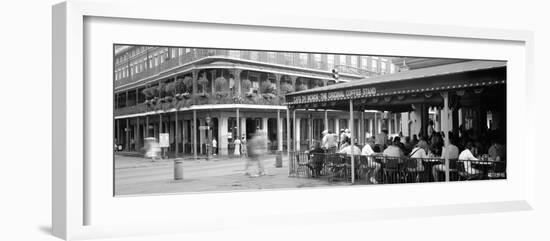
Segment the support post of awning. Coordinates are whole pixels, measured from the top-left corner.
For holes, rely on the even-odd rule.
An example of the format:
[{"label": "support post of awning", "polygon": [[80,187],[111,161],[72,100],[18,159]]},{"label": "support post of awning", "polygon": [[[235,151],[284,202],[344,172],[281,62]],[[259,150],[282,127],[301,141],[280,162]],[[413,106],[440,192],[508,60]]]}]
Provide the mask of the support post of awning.
[{"label": "support post of awning", "polygon": [[328,130],[329,129],[328,126],[328,114],[326,108],[324,111],[324,130]]},{"label": "support post of awning", "polygon": [[298,150],[299,140],[297,140],[297,131],[296,124],[297,126],[296,115],[296,109],[294,109],[293,112],[293,137],[294,141],[293,150],[296,151]]},{"label": "support post of awning", "polygon": [[355,156],[354,149],[355,145],[354,140],[354,128],[353,105],[353,101],[354,100],[350,99],[349,106],[350,124],[350,132],[351,130],[350,136],[351,141],[350,139],[351,146],[350,144],[351,152],[351,183],[353,184],[355,180],[355,169],[354,154]]},{"label": "support post of awning", "polygon": [[442,120],[442,130],[444,134],[445,138],[444,142],[445,150],[445,157],[444,155],[445,161],[445,181],[448,182],[450,181],[449,170],[449,153],[448,149],[449,143],[449,104],[448,97],[449,93],[447,92],[442,92],[441,95],[443,98],[444,102]]},{"label": "support post of awning", "polygon": [[287,155],[289,162],[290,160],[290,152],[292,147],[291,138],[291,134],[290,117],[290,111],[287,107],[286,113],[286,117],[287,137]]}]

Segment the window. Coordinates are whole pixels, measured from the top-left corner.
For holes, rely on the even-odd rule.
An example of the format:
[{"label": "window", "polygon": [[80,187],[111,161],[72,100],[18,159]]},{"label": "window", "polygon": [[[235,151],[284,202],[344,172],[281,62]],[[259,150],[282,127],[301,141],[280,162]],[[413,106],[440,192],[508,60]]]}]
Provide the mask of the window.
[{"label": "window", "polygon": [[360,68],[365,70],[368,69],[368,61],[367,57],[363,56],[361,58],[361,64]]},{"label": "window", "polygon": [[308,54],[304,53],[300,53],[299,56],[300,62],[300,66],[307,66],[308,58]]},{"label": "window", "polygon": [[395,65],[390,63],[390,73],[395,73]]},{"label": "window", "polygon": [[259,59],[258,54],[258,52],[256,51],[250,51],[250,58],[251,60],[255,60],[257,61]]},{"label": "window", "polygon": [[276,63],[276,53],[274,52],[268,52],[267,54],[268,62],[272,63]]},{"label": "window", "polygon": [[156,54],[154,57],[154,65],[155,67],[158,66],[159,62],[158,56]]},{"label": "window", "polygon": [[344,55],[340,55],[339,61],[339,65],[347,65],[346,56]]},{"label": "window", "polygon": [[191,49],[189,48],[185,48],[185,53],[187,53],[191,52]]},{"label": "window", "polygon": [[371,66],[373,71],[377,71],[378,67],[378,60],[373,57],[372,56],[371,64],[372,62]]},{"label": "window", "polygon": [[387,69],[387,62],[381,62],[381,72],[385,73]]},{"label": "window", "polygon": [[356,67],[357,69],[358,65],[357,56],[351,56],[351,65],[352,67]]},{"label": "window", "polygon": [[334,67],[334,55],[327,55],[327,66],[329,69],[333,69]]},{"label": "window", "polygon": [[175,58],[177,55],[177,51],[176,53],[177,49],[175,48],[170,49],[172,50],[171,54],[171,58]]},{"label": "window", "polygon": [[229,50],[229,56],[235,58],[239,58],[240,56],[240,51],[236,50]]},{"label": "window", "polygon": [[319,70],[322,66],[322,59],[321,54],[315,54],[313,55],[314,59],[314,64],[315,68],[319,68]]},{"label": "window", "polygon": [[292,64],[293,60],[292,62],[292,53],[290,53],[286,52],[285,54],[284,52],[284,63],[288,65]]}]

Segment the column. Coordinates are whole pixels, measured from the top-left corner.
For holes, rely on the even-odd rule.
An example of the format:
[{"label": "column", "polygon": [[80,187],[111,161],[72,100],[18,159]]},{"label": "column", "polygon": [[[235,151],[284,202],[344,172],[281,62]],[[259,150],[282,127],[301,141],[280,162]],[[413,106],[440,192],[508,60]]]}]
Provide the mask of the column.
[{"label": "column", "polygon": [[119,139],[121,138],[120,131],[120,119],[116,119],[116,143],[114,143],[118,146],[121,140]]},{"label": "column", "polygon": [[246,139],[247,138],[246,131],[246,119],[243,115],[243,117],[241,117],[241,122],[240,126],[241,130],[240,135],[242,139],[243,135]]},{"label": "column", "polygon": [[354,153],[354,149],[353,146],[355,145],[354,140],[354,135],[355,129],[354,124],[353,101],[354,100],[350,99],[349,104],[349,119],[351,120],[349,125],[350,129],[351,149],[351,183],[353,184],[355,180],[355,165],[354,158],[355,155],[359,155],[361,153]]},{"label": "column", "polygon": [[139,117],[136,117],[136,122],[134,136],[134,147],[135,151],[138,151],[140,148],[140,134],[139,130],[140,124]]},{"label": "column", "polygon": [[[268,137],[267,138],[268,128],[268,119],[269,118],[266,117],[262,118],[262,125],[263,129],[262,130],[266,136],[267,139]],[[267,152],[269,149],[269,147],[266,142],[266,146],[265,147]]]},{"label": "column", "polygon": [[329,125],[328,120],[328,113],[326,109],[324,111],[324,130],[328,130],[329,128],[328,123]]},{"label": "column", "polygon": [[150,134],[149,129],[149,116],[146,116],[146,124],[145,122],[146,126],[145,129],[146,133],[145,137],[149,137],[150,136],[149,132]]},{"label": "column", "polygon": [[262,131],[263,131],[267,133],[268,131],[268,119],[267,117],[263,117],[262,120],[262,128],[263,126]]},{"label": "column", "polygon": [[[447,134],[450,128],[449,117],[449,113],[448,92],[442,92],[441,94],[444,100],[443,114],[442,119],[442,129],[445,134],[445,138],[444,143],[446,149],[448,150],[449,139],[449,135]],[[448,151],[446,156],[445,154],[445,167],[446,165],[445,172],[445,181],[448,182],[450,181],[449,170],[449,160]]]},{"label": "column", "polygon": [[125,133],[124,131],[125,135],[125,144],[124,149],[127,151],[129,151],[130,137],[129,139],[130,135],[129,120],[129,118],[127,118],[126,120]]},{"label": "column", "polygon": [[[301,118],[296,118],[295,116],[295,135],[296,151],[300,151],[300,147],[301,139],[300,134]],[[294,110],[294,116],[295,114],[296,110],[295,112]]]},{"label": "column", "polygon": [[369,123],[369,131],[372,137],[373,135],[374,137],[374,130],[375,132],[374,127],[374,119],[370,119],[370,118],[368,119]]},{"label": "column", "polygon": [[[211,75],[211,92],[212,94],[215,93],[215,83],[214,83],[216,78],[217,72],[217,70],[212,70],[210,71]],[[223,73],[222,74],[223,76]]]},{"label": "column", "polygon": [[[235,69],[234,68],[233,73],[235,83],[235,87],[237,91],[238,96],[241,96],[241,80],[240,75],[242,71],[243,70]],[[238,122],[238,117],[237,119],[237,124]],[[237,125],[239,125],[238,123]],[[237,133],[239,133],[238,131]]]},{"label": "column", "polygon": [[[197,81],[198,83],[198,70],[193,70],[192,73],[192,94],[195,95],[197,94],[198,88]],[[195,124],[197,123],[193,123],[193,126],[197,125]],[[195,104],[197,103],[192,103]]]},{"label": "column", "polygon": [[290,161],[290,152],[292,148],[291,139],[291,133],[290,116],[290,111],[287,107],[286,114],[287,118],[286,116],[287,137],[287,155]]},{"label": "column", "polygon": [[364,120],[364,111],[360,111],[360,117],[358,131],[359,129],[359,143],[362,147],[364,145],[365,135],[365,130],[364,125],[365,127]]},{"label": "column", "polygon": [[310,148],[313,144],[313,118],[311,114],[309,114],[308,117],[308,138],[307,136],[308,142],[308,148]]},{"label": "column", "polygon": [[234,139],[237,138],[241,139],[240,125],[241,127],[240,122],[240,109],[238,108],[236,108],[236,127],[237,125],[236,137],[234,137]]},{"label": "column", "polygon": [[335,129],[334,131],[338,136],[339,138],[339,133],[340,135],[339,130],[340,130],[339,123],[339,118],[335,118],[334,121],[335,125]]},{"label": "column", "polygon": [[228,117],[224,115],[220,115],[220,117],[218,120],[218,151],[219,155],[228,155],[228,139],[227,135],[228,131]]},{"label": "column", "polygon": [[179,155],[179,141],[180,137],[179,128],[179,123],[178,118],[179,112],[176,108],[175,117],[175,157],[177,158]]},{"label": "column", "polygon": [[185,120],[182,120],[182,132],[181,130],[182,138],[182,153],[185,153],[185,148],[188,142],[187,135],[188,137],[188,125],[189,127],[187,120],[183,119]]},{"label": "column", "polygon": [[283,137],[282,122],[280,112],[280,110],[277,110],[277,145],[277,150],[282,152],[283,148]]},{"label": "column", "polygon": [[[207,137],[205,132],[207,131],[199,129],[199,133],[200,140],[199,144],[200,144],[199,148],[200,152],[198,153],[204,154],[206,150],[203,148],[203,144],[207,143],[206,141]],[[199,118],[199,127],[200,129],[200,126],[206,126],[205,120],[201,118]]]},{"label": "column", "polygon": [[376,136],[378,133],[378,126],[377,113],[379,111],[374,112],[374,119],[372,120],[373,124],[372,135],[376,137]]},{"label": "column", "polygon": [[[196,161],[197,157],[197,130],[196,123],[197,121],[196,110],[193,110],[193,119],[191,124],[193,143],[193,152],[194,158]],[[192,90],[195,91],[195,89]]]},{"label": "column", "polygon": [[281,88],[280,82],[281,78],[281,74],[274,74],[275,76],[276,82],[277,96],[280,96],[281,95],[280,86]]}]

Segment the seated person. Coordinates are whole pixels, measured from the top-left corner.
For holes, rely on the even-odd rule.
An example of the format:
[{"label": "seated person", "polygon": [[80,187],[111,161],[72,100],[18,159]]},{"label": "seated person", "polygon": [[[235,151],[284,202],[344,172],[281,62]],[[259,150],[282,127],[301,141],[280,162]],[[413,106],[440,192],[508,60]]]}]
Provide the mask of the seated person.
[{"label": "seated person", "polygon": [[[456,142],[454,138],[449,138],[449,142],[447,147],[443,146],[441,152],[442,153],[441,157],[443,158],[447,157],[449,160],[454,159],[458,159],[459,157],[459,150],[457,146],[455,144]],[[439,175],[438,177],[439,172],[446,172],[445,163],[433,166],[432,171],[432,175],[433,173],[434,180],[438,181],[439,179]]]},{"label": "seated person", "polygon": [[493,140],[491,145],[488,150],[489,158],[494,161],[501,161],[505,160],[505,155],[506,153],[505,146],[499,143],[498,141],[494,140]]},{"label": "seated person", "polygon": [[339,153],[343,154],[352,155],[360,155],[361,153],[361,149],[355,145],[350,145],[350,138],[345,138],[343,142],[343,148],[340,149]]},{"label": "seated person", "polygon": [[473,147],[473,143],[470,141],[468,141],[465,146],[465,148],[459,155],[458,159],[462,161],[464,161],[464,165],[465,171],[469,174],[481,174],[481,171],[472,167],[471,165],[471,161],[477,161],[478,159],[472,154],[471,150]]},{"label": "seated person", "polygon": [[381,164],[378,163],[374,161],[374,160],[371,156],[376,155],[376,153],[373,149],[373,145],[376,148],[374,140],[370,137],[362,150],[361,155],[366,156],[367,156],[367,161],[368,169],[370,169],[373,171],[373,175],[370,177],[369,181],[374,184],[378,183],[376,179],[381,168]]},{"label": "seated person", "polygon": [[423,158],[428,158],[427,149],[428,151],[428,145],[426,141],[422,140],[420,140],[417,144],[415,148],[413,148],[413,149],[409,155],[410,158],[416,158],[417,160],[417,165],[416,169],[414,168],[407,168],[408,171],[413,172],[417,172],[424,171],[424,169],[422,161]]},{"label": "seated person", "polygon": [[403,152],[399,145],[400,142],[393,141],[383,152],[383,155],[386,156],[391,157],[395,157],[399,158],[403,157]]},{"label": "seated person", "polygon": [[320,172],[323,167],[324,157],[325,150],[321,148],[321,144],[317,141],[313,144],[315,145],[310,149],[308,153],[310,154],[311,158],[308,164],[307,163],[308,168],[310,168],[312,172],[314,177],[320,175]]},{"label": "seated person", "polygon": [[346,137],[348,136],[343,136],[340,143],[340,147],[339,151],[343,150],[345,147],[349,146],[351,142],[350,138]]}]

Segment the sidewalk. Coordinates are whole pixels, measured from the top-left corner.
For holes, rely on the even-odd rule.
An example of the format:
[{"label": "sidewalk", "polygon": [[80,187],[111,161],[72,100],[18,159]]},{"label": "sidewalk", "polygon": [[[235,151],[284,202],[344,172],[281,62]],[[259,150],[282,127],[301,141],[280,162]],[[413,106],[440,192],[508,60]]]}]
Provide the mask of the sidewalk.
[{"label": "sidewalk", "polygon": [[329,183],[326,179],[320,179],[288,177],[288,167],[287,160],[283,157],[283,168],[275,168],[275,155],[268,155],[263,158],[264,165],[267,175],[256,177],[246,176],[244,170],[245,160],[238,158],[217,158],[210,161],[201,160],[197,161],[189,158],[184,158],[183,180],[173,180],[173,159],[152,162],[148,159],[140,158],[117,157],[115,163],[115,195],[163,194],[174,193],[219,192],[246,190],[254,190],[329,186],[350,185],[344,182]]}]

